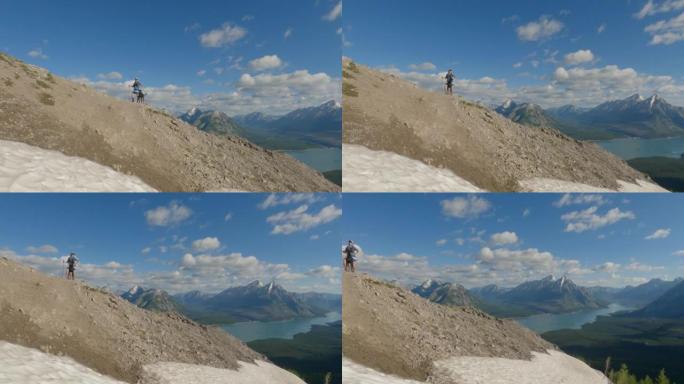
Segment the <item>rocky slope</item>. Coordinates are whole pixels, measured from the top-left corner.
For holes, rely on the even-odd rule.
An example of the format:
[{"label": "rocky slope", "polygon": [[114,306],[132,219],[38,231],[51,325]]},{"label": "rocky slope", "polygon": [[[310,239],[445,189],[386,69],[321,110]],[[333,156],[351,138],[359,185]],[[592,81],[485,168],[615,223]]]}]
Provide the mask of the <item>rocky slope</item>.
[{"label": "rocky slope", "polygon": [[[420,89],[414,85],[393,75],[379,72],[346,60],[343,64],[343,85],[344,103],[343,143],[364,146],[373,150],[393,152],[436,167],[445,168],[482,189],[493,191],[514,191],[525,190],[520,182],[532,179],[557,180],[613,190],[620,189],[619,180],[634,183],[638,180],[647,180],[646,176],[632,169],[623,161],[595,145],[574,140],[554,129],[542,127],[532,129],[513,122],[489,109],[455,97],[450,97]],[[353,173],[354,169],[345,169],[345,173]]]},{"label": "rocky slope", "polygon": [[109,97],[83,85],[55,76],[41,68],[26,64],[0,52],[0,139],[21,142],[45,149],[56,150],[66,155],[81,157],[112,168],[122,173],[137,176],[154,189],[162,191],[335,191],[340,189],[317,172],[286,155],[262,149],[247,141],[233,136],[223,137],[208,134],[165,113],[150,107]]},{"label": "rocky slope", "polygon": [[503,357],[513,359],[530,359],[532,351],[541,352],[555,348],[535,334],[512,321],[497,319],[471,307],[450,307],[433,303],[403,289],[364,275],[345,273],[343,284],[343,355],[356,362],[382,372],[420,381],[427,379],[433,371],[433,362],[455,356]]},{"label": "rocky slope", "polygon": [[85,284],[51,277],[11,260],[0,257],[0,340],[19,345],[38,349],[52,354],[68,356],[81,364],[102,374],[131,383],[136,383],[143,373],[144,367],[153,367],[159,363],[191,364],[196,370],[203,366],[232,370],[242,369],[246,364],[253,367],[268,363],[265,358],[228,334],[218,329],[199,325],[175,313],[157,313],[138,308],[116,295],[93,288]]}]

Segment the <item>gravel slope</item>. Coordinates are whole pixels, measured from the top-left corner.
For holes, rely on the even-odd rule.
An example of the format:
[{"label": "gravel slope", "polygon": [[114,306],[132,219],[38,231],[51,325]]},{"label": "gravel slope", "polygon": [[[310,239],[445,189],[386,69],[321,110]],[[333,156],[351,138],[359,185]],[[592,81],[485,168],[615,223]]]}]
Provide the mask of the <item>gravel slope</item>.
[{"label": "gravel slope", "polygon": [[205,133],[159,110],[110,97],[85,86],[50,74],[44,69],[23,63],[0,52],[0,140],[18,141],[45,149],[56,150],[66,155],[81,157],[112,168],[118,172],[136,176],[155,189],[166,192],[239,190],[244,191],[339,191],[339,187],[328,181],[319,173],[293,158],[283,154],[266,150],[238,137],[221,137]]},{"label": "gravel slope", "polygon": [[345,273],[343,281],[343,355],[355,362],[381,372],[413,380],[426,381],[434,372],[433,362],[457,356],[501,357],[510,359],[527,360],[532,359],[532,352],[542,353],[556,348],[531,331],[510,320],[500,320],[471,307],[449,307],[433,303],[406,290],[375,279],[367,275]]},{"label": "gravel slope", "polygon": [[[575,140],[554,129],[526,127],[511,121],[493,111],[459,98],[426,91],[393,75],[373,70],[345,59],[343,63],[343,143],[365,146],[370,149],[392,152],[424,163],[430,166],[447,169],[481,189],[496,192],[522,190],[519,181],[537,178],[555,179],[618,191],[618,180],[633,183],[637,180],[649,180],[646,176],[628,166],[625,162],[594,144]],[[347,167],[346,172],[355,173]]]},{"label": "gravel slope", "polygon": [[138,308],[116,295],[99,290],[82,283],[51,277],[11,260],[0,257],[0,340],[60,355],[66,355],[79,363],[100,373],[132,384],[138,380],[143,366],[161,362],[172,362],[203,365],[234,370],[240,368],[240,362],[253,363],[265,358],[222,330],[197,324],[176,313],[157,313]]}]

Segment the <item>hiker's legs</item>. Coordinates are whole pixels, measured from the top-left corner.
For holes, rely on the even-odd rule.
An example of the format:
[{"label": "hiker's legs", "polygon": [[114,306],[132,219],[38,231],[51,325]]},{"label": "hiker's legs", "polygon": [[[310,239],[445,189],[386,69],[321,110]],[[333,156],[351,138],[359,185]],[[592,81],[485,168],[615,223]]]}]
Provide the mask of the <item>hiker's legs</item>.
[{"label": "hiker's legs", "polygon": [[353,261],[350,263],[351,267],[351,272],[354,273],[355,273],[355,264]]}]

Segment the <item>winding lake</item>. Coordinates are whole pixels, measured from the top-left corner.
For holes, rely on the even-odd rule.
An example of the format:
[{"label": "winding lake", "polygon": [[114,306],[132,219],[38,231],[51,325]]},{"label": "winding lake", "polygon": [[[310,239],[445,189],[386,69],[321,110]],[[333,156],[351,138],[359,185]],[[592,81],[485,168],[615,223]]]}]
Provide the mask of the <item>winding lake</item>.
[{"label": "winding lake", "polygon": [[333,147],[329,148],[312,148],[301,150],[288,150],[283,152],[293,157],[320,172],[324,172],[334,170],[338,170],[342,168],[342,153],[341,148],[336,148]]},{"label": "winding lake", "polygon": [[649,157],[658,156],[678,158],[684,153],[684,137],[647,139],[637,138],[626,138],[598,141],[596,143],[610,152],[625,160],[641,157]]},{"label": "winding lake", "polygon": [[520,324],[540,334],[549,331],[563,329],[580,329],[582,325],[589,323],[594,322],[598,316],[607,315],[620,311],[634,309],[618,304],[610,304],[608,307],[599,309],[585,310],[575,312],[559,314],[544,314],[534,315],[527,317],[515,319]]},{"label": "winding lake", "polygon": [[341,314],[338,312],[331,312],[326,315],[327,316],[312,318],[264,322],[254,321],[220,325],[225,330],[237,338],[245,342],[271,338],[292,339],[295,334],[307,332],[311,330],[312,325],[321,325],[341,320]]}]

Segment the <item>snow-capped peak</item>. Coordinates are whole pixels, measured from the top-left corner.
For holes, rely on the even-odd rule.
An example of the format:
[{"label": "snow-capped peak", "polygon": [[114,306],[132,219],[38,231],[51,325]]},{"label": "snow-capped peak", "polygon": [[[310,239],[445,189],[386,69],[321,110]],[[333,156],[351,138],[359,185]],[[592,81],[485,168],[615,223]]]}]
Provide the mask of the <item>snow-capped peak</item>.
[{"label": "snow-capped peak", "polygon": [[512,102],[512,100],[510,99],[506,99],[503,104],[502,103],[503,108],[507,109],[511,106]]},{"label": "snow-capped peak", "polygon": [[566,280],[566,276],[562,276],[560,280],[559,281],[560,287],[563,287],[564,283],[565,285]]},{"label": "snow-capped peak", "polygon": [[426,289],[430,287],[435,282],[431,279],[427,279],[429,280],[424,281],[421,287],[424,289]]},{"label": "snow-capped peak", "polygon": [[141,291],[141,287],[140,287],[137,285],[134,286],[127,292],[132,295],[133,294],[137,293],[140,289]]},{"label": "snow-capped peak", "polygon": [[275,282],[270,282],[272,283],[269,283],[267,291],[270,294],[271,293],[273,289],[275,284],[273,283]]}]

